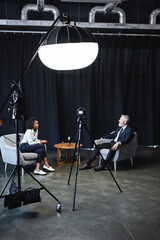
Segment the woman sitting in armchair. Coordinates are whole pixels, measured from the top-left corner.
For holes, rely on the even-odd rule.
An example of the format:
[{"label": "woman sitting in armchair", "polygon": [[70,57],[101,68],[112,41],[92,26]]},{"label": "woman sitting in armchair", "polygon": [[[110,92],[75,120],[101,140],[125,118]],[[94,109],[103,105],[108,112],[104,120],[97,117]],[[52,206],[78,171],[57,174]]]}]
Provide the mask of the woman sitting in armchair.
[{"label": "woman sitting in armchair", "polygon": [[34,174],[41,175],[46,175],[46,172],[40,169],[41,163],[43,159],[44,161],[43,169],[48,171],[50,172],[54,172],[55,170],[48,164],[45,145],[47,142],[47,140],[39,140],[38,137],[38,128],[39,126],[38,121],[36,118],[32,117],[28,119],[26,123],[26,129],[27,129],[25,133],[19,148],[21,152],[33,152],[38,154],[38,156],[35,171],[34,169]]}]

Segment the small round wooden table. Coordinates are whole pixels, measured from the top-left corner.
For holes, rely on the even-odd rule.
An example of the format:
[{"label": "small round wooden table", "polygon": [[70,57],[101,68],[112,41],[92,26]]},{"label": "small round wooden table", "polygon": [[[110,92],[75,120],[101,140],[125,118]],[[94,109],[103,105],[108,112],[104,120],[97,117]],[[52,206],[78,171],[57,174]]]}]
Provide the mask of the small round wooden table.
[{"label": "small round wooden table", "polygon": [[[55,144],[54,147],[57,148],[57,164],[60,165],[65,163],[66,162],[71,161],[71,156],[70,151],[74,149],[75,149],[75,143],[57,143],[59,144]],[[60,150],[62,149],[66,150],[66,161],[61,160],[60,157]],[[80,153],[78,158],[79,160],[79,165],[80,163]],[[80,144],[80,148],[82,145],[83,144]]]}]

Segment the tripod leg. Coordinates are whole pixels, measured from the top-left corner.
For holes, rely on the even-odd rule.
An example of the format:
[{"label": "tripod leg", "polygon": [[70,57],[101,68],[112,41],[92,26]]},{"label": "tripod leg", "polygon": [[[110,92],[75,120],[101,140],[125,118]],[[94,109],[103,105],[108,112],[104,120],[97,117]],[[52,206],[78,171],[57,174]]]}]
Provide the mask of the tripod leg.
[{"label": "tripod leg", "polygon": [[50,195],[60,204],[62,203],[49,191],[49,190],[36,179],[32,174],[23,167],[28,174],[43,188],[43,190],[44,188],[46,192]]},{"label": "tripod leg", "polygon": [[76,159],[76,163],[75,178],[74,192],[73,205],[73,210],[72,208],[73,212],[75,210],[75,206],[76,192],[77,182],[78,170],[79,160],[80,148],[81,132],[82,128],[83,124],[82,126],[82,122],[83,121],[79,120],[79,125],[77,137],[77,144]]},{"label": "tripod leg", "polygon": [[79,161],[79,154],[77,150],[76,157],[76,165],[75,176],[75,180],[74,193],[73,203],[73,207],[72,210],[74,211],[75,210],[75,206],[76,192],[77,181],[78,171],[78,167],[79,163],[78,165]]},{"label": "tripod leg", "polygon": [[73,167],[74,159],[74,157],[71,164],[71,166],[68,180],[68,186],[70,184],[70,180]]},{"label": "tripod leg", "polygon": [[78,131],[77,134],[75,146],[73,158],[70,170],[68,181],[68,186],[70,184],[70,180],[73,167],[73,165],[75,158],[77,149],[78,137]]},{"label": "tripod leg", "polygon": [[[15,166],[12,171],[11,175],[9,177],[3,189],[2,190],[0,194],[0,197],[2,197],[2,196],[4,192],[7,187],[11,179],[12,179],[12,176],[14,178],[16,173],[16,168],[17,168],[17,166]],[[13,176],[14,176],[14,177]]]},{"label": "tripod leg", "polygon": [[107,168],[109,171],[111,175],[117,186],[120,192],[122,192],[122,191],[119,185],[111,171],[109,167],[107,165]]},{"label": "tripod leg", "polygon": [[[107,166],[108,169],[113,179],[120,191],[121,193],[122,191],[118,183],[112,173],[109,167]],[[98,148],[89,130],[85,124],[84,125],[84,126],[90,136],[92,141],[96,147],[98,150]],[[103,160],[104,162],[104,159],[101,153],[100,154],[100,150],[99,153]]]}]

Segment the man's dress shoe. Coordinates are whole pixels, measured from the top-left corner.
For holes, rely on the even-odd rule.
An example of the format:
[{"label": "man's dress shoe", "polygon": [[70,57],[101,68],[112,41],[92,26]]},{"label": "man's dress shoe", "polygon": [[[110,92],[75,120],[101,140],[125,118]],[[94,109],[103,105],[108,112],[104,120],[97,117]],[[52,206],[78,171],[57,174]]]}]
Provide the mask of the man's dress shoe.
[{"label": "man's dress shoe", "polygon": [[100,171],[105,169],[105,166],[101,165],[99,166],[97,166],[93,169],[96,171]]},{"label": "man's dress shoe", "polygon": [[87,164],[86,164],[82,167],[78,169],[80,170],[91,169],[91,166]]}]

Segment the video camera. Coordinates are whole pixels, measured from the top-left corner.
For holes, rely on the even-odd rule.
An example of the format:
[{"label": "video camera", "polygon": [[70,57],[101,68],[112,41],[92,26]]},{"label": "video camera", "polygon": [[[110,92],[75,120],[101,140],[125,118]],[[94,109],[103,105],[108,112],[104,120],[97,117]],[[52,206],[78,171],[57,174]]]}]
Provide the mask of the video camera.
[{"label": "video camera", "polygon": [[82,119],[80,120],[86,120],[87,119],[86,116],[86,109],[85,109],[81,107],[80,106],[77,110],[77,111],[78,120]]}]

